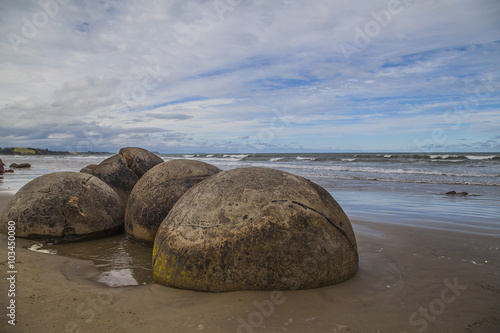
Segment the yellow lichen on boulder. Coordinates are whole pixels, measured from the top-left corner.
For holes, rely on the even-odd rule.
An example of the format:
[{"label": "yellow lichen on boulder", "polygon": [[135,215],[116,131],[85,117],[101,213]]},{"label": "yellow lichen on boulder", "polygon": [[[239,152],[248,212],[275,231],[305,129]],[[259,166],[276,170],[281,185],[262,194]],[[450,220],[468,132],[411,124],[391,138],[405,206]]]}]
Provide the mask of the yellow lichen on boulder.
[{"label": "yellow lichen on boulder", "polygon": [[313,288],[340,283],[354,276],[358,270],[358,255],[355,237],[349,220],[338,204],[325,189],[303,178],[278,170],[263,168],[242,168],[221,172],[193,187],[180,198],[162,223],[156,235],[153,256],[154,282],[167,286],[195,290],[217,292],[237,290],[281,290]]}]

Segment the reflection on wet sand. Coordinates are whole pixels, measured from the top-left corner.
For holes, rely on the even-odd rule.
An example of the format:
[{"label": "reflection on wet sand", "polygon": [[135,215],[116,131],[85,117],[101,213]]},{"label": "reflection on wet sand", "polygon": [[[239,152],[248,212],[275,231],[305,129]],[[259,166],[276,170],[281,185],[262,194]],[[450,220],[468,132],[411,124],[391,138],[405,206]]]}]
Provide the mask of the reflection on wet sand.
[{"label": "reflection on wet sand", "polygon": [[130,241],[123,235],[83,242],[61,244],[45,245],[44,249],[57,251],[57,254],[69,257],[85,260],[92,260],[100,273],[90,278],[97,282],[110,287],[117,287],[147,284],[153,282],[151,264],[152,248],[141,246]]}]

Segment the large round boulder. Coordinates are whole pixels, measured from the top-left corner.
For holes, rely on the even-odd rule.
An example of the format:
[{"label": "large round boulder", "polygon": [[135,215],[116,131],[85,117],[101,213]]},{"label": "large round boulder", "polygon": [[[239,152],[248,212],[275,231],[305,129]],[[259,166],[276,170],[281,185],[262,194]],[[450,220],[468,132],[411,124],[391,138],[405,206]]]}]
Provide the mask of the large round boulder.
[{"label": "large round boulder", "polygon": [[173,206],[186,191],[201,181],[221,171],[220,169],[214,166],[200,161],[180,159],[176,159],[156,165],[141,178],[136,185],[130,195],[125,214],[125,229],[128,237],[139,242],[152,245],[158,228]]},{"label": "large round boulder", "polygon": [[80,172],[87,173],[96,176],[110,186],[120,197],[124,206],[126,205],[130,194],[137,182],[139,178],[128,166],[125,158],[121,155],[117,154],[103,161],[98,165],[90,165],[84,168]]},{"label": "large round boulder", "polygon": [[8,230],[8,221],[15,221],[17,237],[58,241],[74,241],[91,238],[96,238],[111,235],[123,230],[124,208],[118,195],[105,182],[94,176],[77,172],[58,172],[41,176],[27,183],[11,198],[0,220],[0,232],[6,234]]},{"label": "large round boulder", "polygon": [[120,149],[119,154],[123,156],[127,162],[129,168],[140,178],[148,171],[153,167],[158,164],[164,162],[164,160],[158,156],[151,152],[145,149],[136,147],[128,147]]},{"label": "large round boulder", "polygon": [[350,221],[339,205],[325,189],[303,178],[283,171],[264,168],[241,168],[221,172],[193,187],[180,198],[158,229],[153,250],[153,273],[155,283],[177,288],[215,292],[242,290],[277,290],[306,289],[336,284],[352,278],[358,270],[358,252],[354,233]]}]

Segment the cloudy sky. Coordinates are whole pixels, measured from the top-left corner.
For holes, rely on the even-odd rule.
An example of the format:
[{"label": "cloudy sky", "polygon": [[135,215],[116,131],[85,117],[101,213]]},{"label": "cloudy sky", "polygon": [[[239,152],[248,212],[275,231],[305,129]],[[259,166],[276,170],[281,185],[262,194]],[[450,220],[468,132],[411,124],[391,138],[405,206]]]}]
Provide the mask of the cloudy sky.
[{"label": "cloudy sky", "polygon": [[173,0],[151,1],[105,0],[1,0],[0,9],[0,147],[26,146],[75,151],[114,151],[125,146],[138,146],[162,152],[418,151],[500,151],[500,2],[496,0],[273,0]]}]

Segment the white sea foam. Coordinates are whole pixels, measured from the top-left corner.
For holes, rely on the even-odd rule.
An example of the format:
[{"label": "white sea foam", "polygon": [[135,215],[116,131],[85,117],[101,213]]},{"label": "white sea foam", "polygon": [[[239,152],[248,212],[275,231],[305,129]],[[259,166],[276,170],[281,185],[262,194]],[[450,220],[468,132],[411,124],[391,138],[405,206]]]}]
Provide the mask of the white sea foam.
[{"label": "white sea foam", "polygon": [[224,158],[243,159],[249,156],[249,155],[242,154],[234,155],[228,154],[223,155]]},{"label": "white sea foam", "polygon": [[432,159],[442,159],[457,158],[460,156],[456,155],[452,155],[446,154],[444,155],[430,155],[429,157]]},{"label": "white sea foam", "polygon": [[[181,158],[191,158],[201,159],[225,170],[242,167],[269,167],[283,170],[301,175],[311,174],[317,177],[324,177],[332,179],[354,179],[376,181],[384,181],[438,183],[453,183],[500,186],[500,174],[498,170],[499,154],[495,153],[482,153],[478,154],[470,153],[459,154],[455,153],[434,153],[426,154],[424,159],[415,159],[413,154],[392,154],[392,158],[383,158],[384,154],[355,154],[295,154],[273,155],[261,154],[251,155],[242,153],[214,154],[207,155],[186,154],[182,155],[161,156],[165,161]],[[17,170],[14,176],[5,177],[0,183],[0,190],[17,190],[30,180],[47,173],[62,171],[77,171],[89,164],[98,164],[113,154],[90,156],[1,156],[6,164],[19,161],[31,163],[33,168],[26,170]]]},{"label": "white sea foam", "polygon": [[466,158],[470,160],[489,160],[493,159],[497,157],[496,155],[483,156],[473,155],[467,155]]},{"label": "white sea foam", "polygon": [[464,162],[464,160],[456,159],[443,159],[445,160],[437,159],[432,159],[431,162],[447,162],[451,163]]},{"label": "white sea foam", "polygon": [[[357,167],[345,165],[327,165],[321,164],[317,165],[307,164],[309,165],[302,164],[298,164],[291,162],[293,163],[286,163],[279,165],[280,168],[284,168],[309,170],[319,172],[349,172],[356,173],[359,175],[365,174],[369,178],[379,178],[375,176],[373,177],[368,175],[384,174],[419,175],[439,176],[460,177],[492,177],[497,176],[494,174],[473,172],[472,170],[469,172],[445,171],[438,170],[402,168],[372,167]],[[267,163],[251,163],[255,166],[270,167],[274,167],[274,165]],[[366,177],[360,177],[364,179]]]}]

